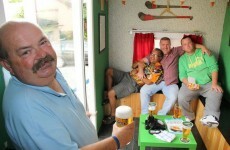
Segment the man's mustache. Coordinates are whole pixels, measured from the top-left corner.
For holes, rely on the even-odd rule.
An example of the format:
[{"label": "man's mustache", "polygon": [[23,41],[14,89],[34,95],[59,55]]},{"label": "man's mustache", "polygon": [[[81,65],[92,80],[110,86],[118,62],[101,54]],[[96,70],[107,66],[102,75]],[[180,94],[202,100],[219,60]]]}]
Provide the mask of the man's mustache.
[{"label": "man's mustache", "polygon": [[35,66],[32,67],[33,73],[36,73],[45,63],[54,61],[55,59],[50,55],[46,55],[46,57],[39,59],[37,63],[33,65]]}]

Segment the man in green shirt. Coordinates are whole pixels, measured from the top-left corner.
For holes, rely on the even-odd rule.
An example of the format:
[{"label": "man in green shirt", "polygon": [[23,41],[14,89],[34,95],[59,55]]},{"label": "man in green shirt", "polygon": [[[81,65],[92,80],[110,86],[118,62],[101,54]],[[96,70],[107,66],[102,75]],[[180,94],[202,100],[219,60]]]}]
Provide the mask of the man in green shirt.
[{"label": "man in green shirt", "polygon": [[218,65],[216,60],[214,56],[203,55],[201,49],[195,49],[194,44],[189,36],[187,36],[181,39],[182,49],[186,52],[179,58],[179,77],[183,84],[179,91],[178,97],[178,101],[182,108],[183,114],[190,120],[194,120],[195,118],[194,112],[190,111],[189,105],[190,101],[196,99],[200,95],[206,98],[206,102],[205,106],[204,115],[201,119],[201,123],[210,127],[216,127],[219,125],[218,121],[220,114],[220,107],[222,96],[223,90],[218,84]]}]

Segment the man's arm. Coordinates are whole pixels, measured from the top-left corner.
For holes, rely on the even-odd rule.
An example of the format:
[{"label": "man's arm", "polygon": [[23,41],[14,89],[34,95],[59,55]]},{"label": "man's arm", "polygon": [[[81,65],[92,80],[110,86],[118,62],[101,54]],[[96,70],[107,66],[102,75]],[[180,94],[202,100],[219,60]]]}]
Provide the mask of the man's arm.
[{"label": "man's arm", "polygon": [[[128,142],[129,143],[133,138],[134,132],[134,122],[130,124],[123,127],[117,127],[115,122],[114,126],[113,124],[113,131],[112,135],[116,136],[120,144],[120,148],[124,148]],[[85,146],[80,149],[82,150],[114,150],[118,149],[116,141],[111,137],[110,137],[96,143]]]},{"label": "man's arm", "polygon": [[140,61],[136,63],[136,68],[138,68],[138,72],[137,75],[139,79],[143,79],[145,77],[144,73],[144,69],[145,65],[144,61]]},{"label": "man's arm", "polygon": [[183,84],[184,84],[188,87],[189,82],[188,82],[187,78],[184,78],[181,80]]},{"label": "man's arm", "polygon": [[218,85],[218,64],[216,59],[215,56],[211,55],[213,56],[208,56],[204,55],[204,58],[208,68],[209,68],[209,72],[211,72],[212,80],[212,90],[215,90],[217,92],[221,92],[222,94],[223,90],[222,87]]},{"label": "man's arm", "polygon": [[189,83],[187,74],[186,67],[184,66],[186,63],[186,62],[183,56],[179,58],[179,77],[183,84],[187,86],[186,87],[190,90],[195,90],[199,89],[199,85],[197,84]]},{"label": "man's arm", "polygon": [[223,91],[222,87],[218,85],[218,72],[216,71],[214,72],[212,72],[212,90],[215,90],[217,92],[223,93]]},{"label": "man's arm", "polygon": [[203,45],[199,44],[195,44],[196,49],[197,48],[200,48],[201,49],[203,54],[208,54],[210,56],[211,55],[211,51],[207,49],[208,48]]},{"label": "man's arm", "polygon": [[[204,53],[209,55],[210,56],[211,55],[211,51],[208,49],[203,45],[199,44],[195,44],[195,48],[200,48],[201,49],[203,54],[204,54]],[[182,46],[178,46],[180,47],[176,47],[177,51],[178,51],[180,56],[184,54],[184,52],[182,48]]]}]

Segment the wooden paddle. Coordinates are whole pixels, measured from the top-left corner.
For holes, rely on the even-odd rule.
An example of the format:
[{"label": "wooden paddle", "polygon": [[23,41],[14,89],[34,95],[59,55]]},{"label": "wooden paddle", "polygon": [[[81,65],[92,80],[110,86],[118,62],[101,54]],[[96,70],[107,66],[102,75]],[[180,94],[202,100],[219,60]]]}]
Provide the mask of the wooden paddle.
[{"label": "wooden paddle", "polygon": [[166,6],[168,5],[156,5],[151,3],[153,2],[147,1],[146,0],[145,5],[148,9],[152,9],[165,8],[169,7],[170,8],[186,8],[190,9],[193,7],[189,6],[185,6],[173,5]]},{"label": "wooden paddle", "polygon": [[143,21],[153,20],[158,19],[176,19],[174,18],[181,19],[187,19],[185,18],[192,20],[193,18],[193,16],[155,16],[148,14],[144,14],[143,12],[139,12],[138,15],[139,18]]}]

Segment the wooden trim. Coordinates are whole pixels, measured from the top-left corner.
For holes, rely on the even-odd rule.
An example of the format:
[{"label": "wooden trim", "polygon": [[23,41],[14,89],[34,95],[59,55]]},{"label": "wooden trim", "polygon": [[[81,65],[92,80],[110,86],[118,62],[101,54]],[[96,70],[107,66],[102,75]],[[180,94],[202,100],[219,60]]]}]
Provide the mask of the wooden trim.
[{"label": "wooden trim", "polygon": [[230,147],[226,140],[218,128],[210,128],[202,125],[199,120],[203,117],[204,106],[200,100],[199,100],[197,105],[196,116],[195,123],[197,128],[204,143],[207,149],[208,150],[230,150]]},{"label": "wooden trim", "polygon": [[[117,106],[122,105],[126,105],[131,107],[133,111],[133,116],[135,117],[139,117],[141,113],[141,107],[140,98],[140,94],[138,93],[135,93],[131,94],[131,95],[121,99],[117,101]],[[158,103],[157,104],[156,111],[155,109],[154,114],[158,114],[156,113],[162,108],[165,98],[166,97],[162,94],[155,94],[151,97],[151,101],[154,102]],[[196,109],[197,101],[192,101],[191,106],[190,104],[191,108],[191,109],[195,111]],[[173,110],[172,108],[169,114],[173,114]]]}]

